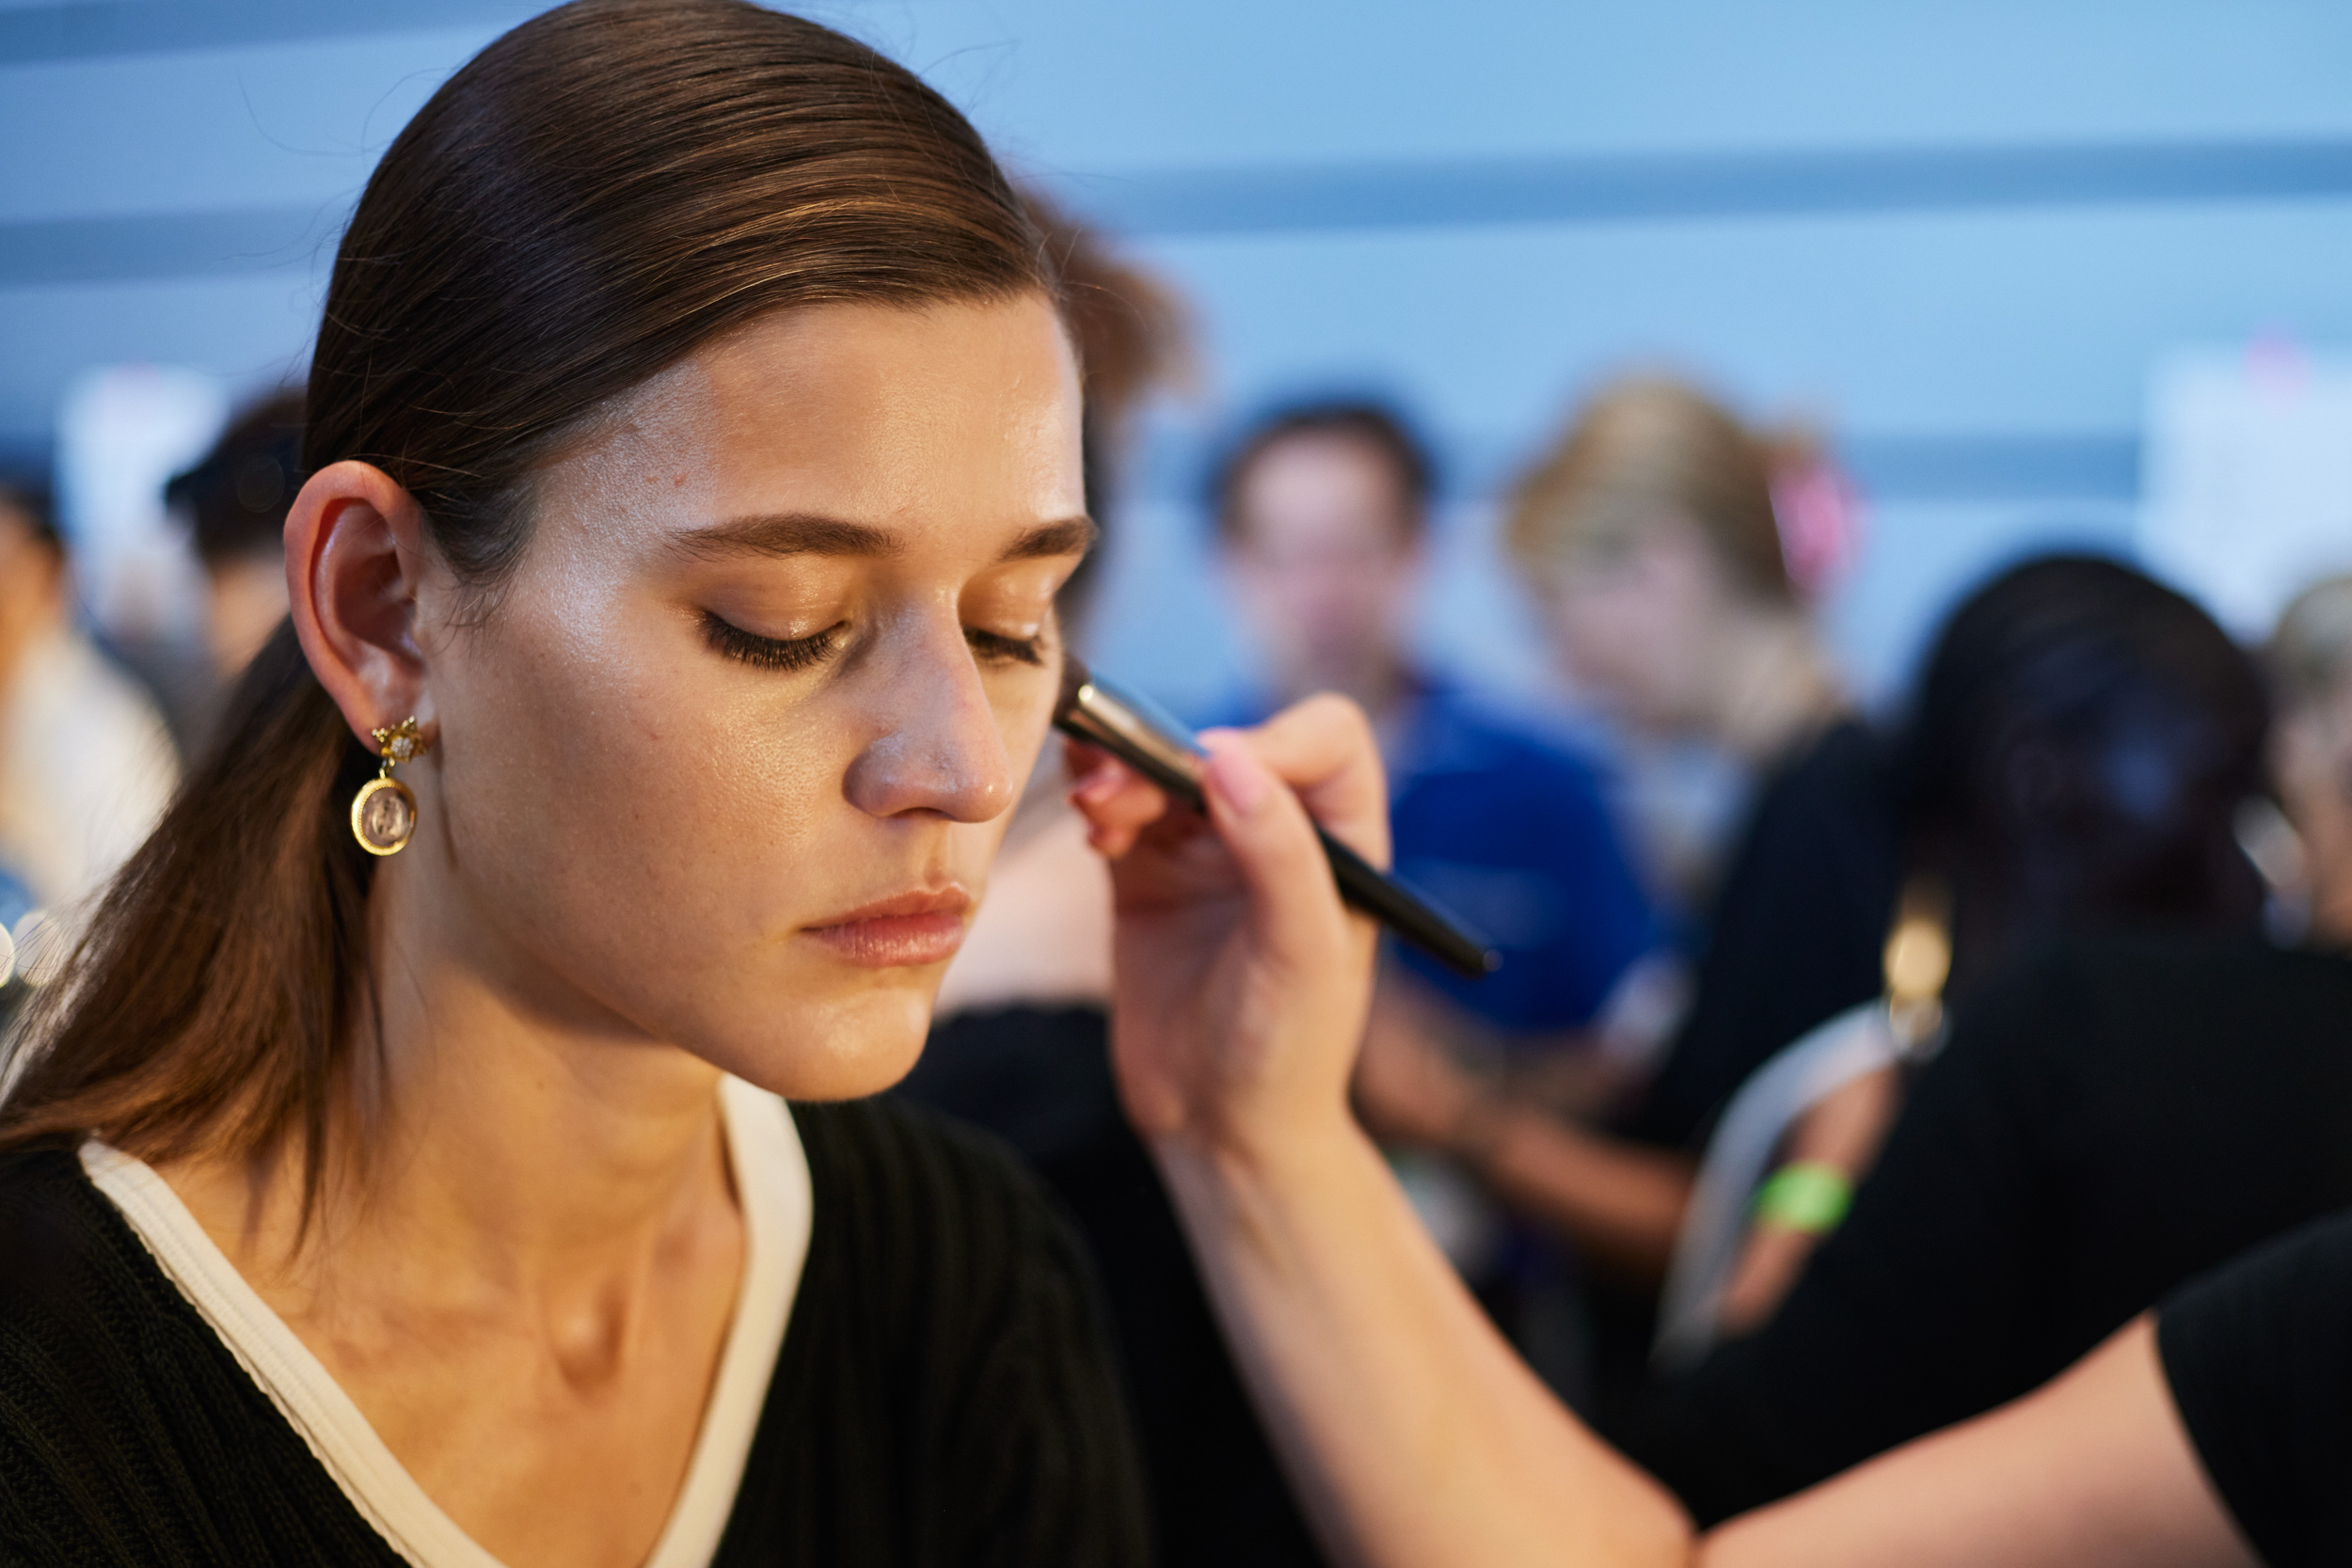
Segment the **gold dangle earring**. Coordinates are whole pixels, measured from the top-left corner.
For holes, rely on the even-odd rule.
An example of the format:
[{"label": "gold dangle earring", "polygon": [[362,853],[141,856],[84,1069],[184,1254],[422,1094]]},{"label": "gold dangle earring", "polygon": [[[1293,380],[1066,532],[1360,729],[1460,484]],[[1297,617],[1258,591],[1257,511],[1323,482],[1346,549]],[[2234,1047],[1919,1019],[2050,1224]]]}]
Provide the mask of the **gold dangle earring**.
[{"label": "gold dangle earring", "polygon": [[391,777],[392,767],[422,755],[430,748],[412,715],[394,726],[372,731],[382,759],[378,776],[365,784],[353,800],[351,811],[352,830],[360,846],[371,854],[381,857],[396,854],[408,844],[417,821],[416,800],[406,785]]}]

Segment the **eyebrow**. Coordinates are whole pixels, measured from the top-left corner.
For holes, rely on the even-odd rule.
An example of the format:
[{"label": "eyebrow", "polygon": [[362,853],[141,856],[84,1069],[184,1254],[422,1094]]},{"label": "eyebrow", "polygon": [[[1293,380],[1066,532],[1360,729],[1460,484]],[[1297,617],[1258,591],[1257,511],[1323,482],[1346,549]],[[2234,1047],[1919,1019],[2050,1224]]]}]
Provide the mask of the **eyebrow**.
[{"label": "eyebrow", "polygon": [[[862,523],[803,513],[741,516],[688,532],[676,540],[677,548],[699,559],[741,554],[785,557],[807,554],[826,556],[882,558],[900,554],[904,542],[889,531]],[[1085,553],[1098,537],[1099,529],[1089,517],[1082,515],[1042,524],[1025,531],[999,558],[1000,562]]]}]

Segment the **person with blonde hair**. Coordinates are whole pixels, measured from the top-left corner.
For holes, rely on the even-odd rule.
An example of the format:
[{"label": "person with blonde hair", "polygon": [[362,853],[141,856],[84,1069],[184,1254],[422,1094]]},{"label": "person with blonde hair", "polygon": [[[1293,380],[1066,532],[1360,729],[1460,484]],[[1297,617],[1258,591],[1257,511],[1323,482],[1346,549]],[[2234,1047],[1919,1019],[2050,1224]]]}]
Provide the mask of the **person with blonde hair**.
[{"label": "person with blonde hair", "polygon": [[[1479,1090],[1450,1069],[1435,1041],[1375,1030],[1357,1082],[1359,1105],[1384,1132],[1449,1148],[1505,1199],[1568,1232],[1609,1275],[1594,1291],[1599,1408],[1607,1415],[1644,1381],[1654,1292],[1665,1271],[1688,1201],[1697,1148],[1714,1115],[1753,1070],[1797,1037],[1881,991],[1881,947],[1895,903],[1899,863],[1879,739],[1858,721],[1791,574],[1773,492],[1788,454],[1701,390],[1676,380],[1641,376],[1604,388],[1518,485],[1505,536],[1575,687],[1634,736],[1697,740],[1730,754],[1757,777],[1745,822],[1714,890],[1689,1010],[1603,1132],[1588,1132],[1546,1106]],[[1843,1122],[1830,1115],[1820,1124],[1833,1144]],[[1851,1151],[1794,1149],[1792,1159]]]}]

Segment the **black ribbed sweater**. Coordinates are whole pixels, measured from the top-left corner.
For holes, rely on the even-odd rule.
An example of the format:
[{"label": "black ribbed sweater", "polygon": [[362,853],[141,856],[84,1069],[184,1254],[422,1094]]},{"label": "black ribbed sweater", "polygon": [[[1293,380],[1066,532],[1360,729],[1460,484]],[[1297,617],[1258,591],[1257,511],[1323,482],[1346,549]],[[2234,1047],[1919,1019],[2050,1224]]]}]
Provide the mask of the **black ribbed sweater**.
[{"label": "black ribbed sweater", "polygon": [[[815,1224],[789,1324],[715,1568],[775,1565],[1128,1564],[1149,1554],[1137,1466],[1086,1266],[1067,1228],[1010,1159],[994,1147],[901,1106],[870,1101],[792,1110],[812,1172]],[[65,1149],[0,1156],[0,1562],[73,1565],[401,1564]]]}]

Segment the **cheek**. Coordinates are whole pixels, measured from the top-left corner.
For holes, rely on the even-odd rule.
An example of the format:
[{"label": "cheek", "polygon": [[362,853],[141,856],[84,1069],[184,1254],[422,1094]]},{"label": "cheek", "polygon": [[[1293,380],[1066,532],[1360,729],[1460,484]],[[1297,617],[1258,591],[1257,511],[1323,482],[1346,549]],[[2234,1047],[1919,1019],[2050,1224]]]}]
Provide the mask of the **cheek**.
[{"label": "cheek", "polygon": [[670,637],[649,637],[617,623],[573,616],[558,624],[510,612],[500,624],[497,645],[444,706],[445,790],[455,864],[485,915],[535,958],[633,1016],[670,1010],[649,989],[772,944],[809,901],[833,895],[820,847],[842,831],[840,726],[822,724],[807,704],[795,712]]}]

